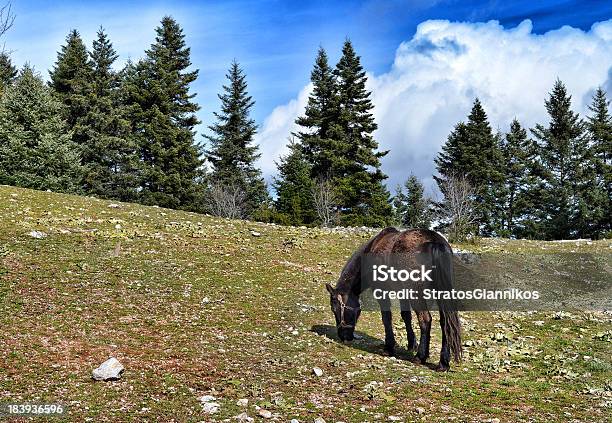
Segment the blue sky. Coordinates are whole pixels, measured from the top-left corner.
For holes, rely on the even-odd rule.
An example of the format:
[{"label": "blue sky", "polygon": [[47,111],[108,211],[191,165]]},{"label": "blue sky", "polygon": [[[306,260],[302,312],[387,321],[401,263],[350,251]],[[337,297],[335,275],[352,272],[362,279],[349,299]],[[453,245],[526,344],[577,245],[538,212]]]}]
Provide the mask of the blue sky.
[{"label": "blue sky", "polygon": [[[194,67],[200,69],[200,76],[193,89],[202,108],[198,115],[203,122],[200,132],[211,122],[212,114],[219,106],[217,98],[227,68],[234,57],[240,62],[247,74],[250,91],[256,101],[253,116],[262,128],[275,108],[293,102],[308,83],[310,71],[319,44],[326,48],[333,63],[337,60],[342,43],[347,36],[352,40],[367,71],[376,76],[392,73],[400,45],[411,40],[420,24],[429,20],[475,23],[497,20],[503,28],[514,28],[527,18],[531,20],[531,36],[535,37],[566,25],[588,32],[593,23],[612,19],[612,2],[606,1],[474,1],[397,0],[367,1],[248,1],[244,0],[187,2],[139,1],[107,1],[98,3],[73,1],[52,2],[23,0],[12,2],[16,18],[14,26],[3,40],[18,66],[28,61],[46,77],[60,47],[70,29],[77,28],[89,46],[100,24],[105,27],[120,56],[120,65],[128,58],[138,59],[154,40],[154,29],[164,15],[173,15],[184,28]],[[288,134],[279,134],[284,140]]]}]

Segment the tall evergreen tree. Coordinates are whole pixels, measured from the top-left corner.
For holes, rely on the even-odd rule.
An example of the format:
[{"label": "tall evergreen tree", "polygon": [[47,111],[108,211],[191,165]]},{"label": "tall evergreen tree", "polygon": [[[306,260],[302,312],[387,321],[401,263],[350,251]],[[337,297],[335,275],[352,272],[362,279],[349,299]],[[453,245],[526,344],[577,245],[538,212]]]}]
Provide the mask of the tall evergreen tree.
[{"label": "tall evergreen tree", "polygon": [[221,111],[213,113],[218,121],[210,127],[213,135],[204,135],[210,143],[210,148],[206,152],[206,156],[212,165],[211,182],[239,188],[245,193],[246,197],[245,211],[247,216],[252,217],[257,210],[268,201],[269,197],[265,183],[261,175],[261,171],[255,166],[255,162],[260,156],[257,145],[252,142],[257,129],[255,122],[250,116],[250,111],[254,103],[252,97],[248,94],[246,78],[238,63],[234,61],[231,65],[227,75],[228,85],[223,85],[223,93],[218,95],[221,101]]},{"label": "tall evergreen tree", "polygon": [[603,89],[599,87],[596,91],[589,109],[592,113],[587,119],[587,128],[590,140],[589,149],[590,164],[589,175],[584,180],[588,183],[586,193],[583,189],[582,202],[587,208],[587,213],[588,224],[584,236],[599,238],[612,230],[612,215],[610,211],[612,207],[612,117],[609,111],[609,102]]},{"label": "tall evergreen tree", "polygon": [[146,204],[155,204],[166,207],[194,210],[202,210],[202,188],[200,183],[203,173],[200,148],[194,141],[194,128],[198,121],[194,113],[200,108],[193,100],[194,95],[189,92],[191,83],[196,81],[198,70],[188,71],[190,64],[190,49],[186,46],[183,31],[172,17],[164,17],[156,31],[155,43],[147,50],[145,59],[128,69],[129,75],[126,80],[126,101],[129,109],[130,123],[138,144],[142,168],[140,185],[139,200]]},{"label": "tall evergreen tree", "polygon": [[431,223],[430,202],[424,195],[424,189],[423,185],[415,175],[411,174],[402,187],[398,186],[396,195],[393,201],[396,213],[397,222],[404,227],[411,228],[429,228]]},{"label": "tall evergreen tree", "polygon": [[91,54],[92,72],[89,84],[87,113],[78,123],[84,131],[85,140],[82,145],[82,163],[84,167],[83,185],[85,192],[105,198],[112,198],[130,202],[136,198],[138,183],[138,157],[136,143],[131,133],[120,91],[120,76],[111,68],[118,56],[104,30],[100,28],[94,41]]},{"label": "tall evergreen tree", "polygon": [[79,192],[78,185],[81,178],[79,160],[79,147],[72,142],[65,122],[62,117],[62,106],[42,80],[27,64],[21,71],[15,83],[10,86],[0,100],[0,183],[43,190],[48,189],[61,192]]},{"label": "tall evergreen tree", "polygon": [[486,235],[499,231],[501,227],[501,218],[497,204],[497,200],[503,179],[502,164],[502,155],[499,136],[494,135],[485,112],[479,99],[476,98],[466,123],[459,123],[453,130],[435,161],[438,173],[436,180],[441,190],[444,185],[443,181],[452,177],[466,176],[468,180],[476,189],[477,194],[474,200],[477,208],[477,223],[481,232]]},{"label": "tall evergreen tree", "polygon": [[557,80],[549,97],[545,102],[546,109],[550,117],[550,121],[547,127],[539,124],[531,130],[536,140],[541,164],[539,171],[541,183],[534,196],[539,199],[536,208],[540,211],[538,236],[542,236],[547,239],[561,239],[578,236],[574,228],[578,214],[577,194],[580,186],[589,175],[581,174],[581,162],[586,159],[587,145],[587,140],[585,136],[584,125],[577,114],[571,110],[571,97],[567,92],[565,86],[561,81]]},{"label": "tall evergreen tree", "polygon": [[502,145],[502,149],[504,164],[504,182],[502,191],[503,195],[498,198],[498,203],[504,213],[502,228],[503,235],[518,235],[521,230],[521,225],[529,204],[526,194],[526,190],[530,186],[529,179],[530,160],[532,159],[531,141],[527,138],[527,131],[522,127],[517,119],[514,119],[510,126],[510,132],[506,134]]},{"label": "tall evergreen tree", "polygon": [[12,63],[10,56],[5,50],[0,53],[0,95],[5,92],[7,88],[12,84],[16,77],[18,72],[14,65]]},{"label": "tall evergreen tree", "polygon": [[311,176],[315,178],[328,177],[333,173],[332,164],[334,159],[335,147],[334,141],[329,138],[331,126],[336,116],[337,107],[336,96],[336,84],[333,69],[329,66],[327,52],[321,47],[318,51],[314,67],[311,73],[311,82],[313,86],[313,90],[308,100],[304,115],[297,119],[296,123],[304,129],[295,134],[300,141],[304,154],[304,158],[312,165]]},{"label": "tall evergreen tree", "polygon": [[351,43],[348,39],[344,44],[341,58],[333,71],[336,78],[337,90],[333,120],[329,130],[329,138],[333,140],[329,155],[331,172],[331,176],[335,181],[341,205],[341,222],[348,225],[385,226],[392,216],[389,193],[383,183],[387,176],[382,172],[380,159],[386,155],[389,151],[378,151],[378,144],[372,135],[377,128],[372,112],[373,107],[369,93],[365,87],[367,76]]},{"label": "tall evergreen tree", "polygon": [[277,165],[279,173],[279,177],[274,179],[274,186],[277,196],[275,204],[277,212],[282,216],[283,223],[294,225],[312,224],[316,221],[317,217],[316,211],[313,204],[313,193],[314,183],[311,177],[311,167],[305,159],[304,154],[299,144],[291,142],[289,146],[290,151]]},{"label": "tall evergreen tree", "polygon": [[66,42],[58,53],[56,62],[50,73],[50,84],[65,107],[64,112],[64,117],[72,131],[73,140],[79,144],[85,142],[87,138],[84,128],[78,127],[78,122],[88,113],[88,103],[87,99],[89,86],[92,74],[92,66],[87,49],[78,31],[74,29],[69,32]]}]

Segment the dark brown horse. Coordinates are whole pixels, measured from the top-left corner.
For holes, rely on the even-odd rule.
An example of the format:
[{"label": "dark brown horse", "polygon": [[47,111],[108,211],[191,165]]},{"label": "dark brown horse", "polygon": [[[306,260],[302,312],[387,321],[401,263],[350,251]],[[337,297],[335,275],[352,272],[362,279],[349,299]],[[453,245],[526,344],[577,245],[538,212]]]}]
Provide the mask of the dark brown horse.
[{"label": "dark brown horse", "polygon": [[[334,314],[339,338],[343,341],[353,341],[355,327],[361,311],[360,296],[363,290],[361,275],[361,266],[363,255],[378,255],[393,254],[408,258],[420,254],[429,255],[434,268],[438,269],[433,275],[434,283],[447,289],[452,288],[452,272],[442,271],[448,268],[448,263],[443,259],[452,255],[452,249],[444,237],[434,231],[418,229],[401,232],[394,228],[386,228],[360,248],[349,260],[342,271],[336,287],[326,284],[330,297],[331,308]],[[414,307],[420,330],[420,341],[418,345],[411,324],[411,309],[409,300],[400,301],[401,315],[407,331],[408,349],[417,352],[413,362],[425,363],[429,355],[430,334],[432,318],[424,303],[419,303],[419,307]],[[449,369],[451,352],[455,361],[459,361],[461,357],[460,321],[457,311],[438,302],[442,335],[442,345],[439,364],[435,370],[444,371]],[[385,351],[392,356],[395,352],[396,344],[392,324],[392,315],[389,300],[379,300],[385,332]]]}]

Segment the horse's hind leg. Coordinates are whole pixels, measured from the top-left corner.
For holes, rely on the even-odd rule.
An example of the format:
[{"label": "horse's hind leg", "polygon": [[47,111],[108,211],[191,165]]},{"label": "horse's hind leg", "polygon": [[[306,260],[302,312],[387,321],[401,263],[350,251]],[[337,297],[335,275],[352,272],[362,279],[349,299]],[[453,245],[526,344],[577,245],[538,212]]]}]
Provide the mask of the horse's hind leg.
[{"label": "horse's hind leg", "polygon": [[412,327],[411,320],[411,310],[409,301],[400,301],[401,313],[402,318],[405,324],[407,335],[407,349],[410,351],[417,351],[418,345],[415,334]]},{"label": "horse's hind leg", "polygon": [[445,371],[449,370],[450,366],[450,349],[447,337],[446,337],[444,329],[445,312],[442,310],[440,310],[440,325],[442,333],[442,346],[440,354],[440,360],[439,364],[436,369],[438,371]]},{"label": "horse's hind leg", "polygon": [[390,302],[386,301],[380,301],[379,304],[381,308],[381,313],[382,321],[384,326],[385,334],[385,346],[384,348],[385,352],[392,356],[395,354],[395,349],[396,343],[393,330],[392,323],[392,318],[391,307]]},{"label": "horse's hind leg", "polygon": [[429,355],[430,334],[431,328],[431,315],[429,311],[425,310],[420,310],[416,312],[420,330],[420,341],[415,359],[415,362],[425,363]]}]

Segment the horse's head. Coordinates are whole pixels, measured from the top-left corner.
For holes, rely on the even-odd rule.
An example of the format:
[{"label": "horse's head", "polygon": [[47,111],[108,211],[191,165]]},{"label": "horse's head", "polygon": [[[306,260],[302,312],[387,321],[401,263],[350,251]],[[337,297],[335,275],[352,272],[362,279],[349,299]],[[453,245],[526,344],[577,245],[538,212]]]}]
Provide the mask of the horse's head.
[{"label": "horse's head", "polygon": [[335,318],[338,335],[341,341],[352,341],[354,338],[354,331],[361,311],[360,306],[359,297],[352,293],[342,293],[335,289],[330,284],[326,284],[326,288],[330,295],[330,305]]}]

